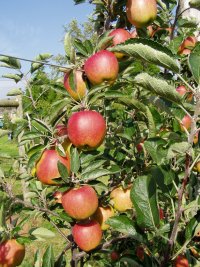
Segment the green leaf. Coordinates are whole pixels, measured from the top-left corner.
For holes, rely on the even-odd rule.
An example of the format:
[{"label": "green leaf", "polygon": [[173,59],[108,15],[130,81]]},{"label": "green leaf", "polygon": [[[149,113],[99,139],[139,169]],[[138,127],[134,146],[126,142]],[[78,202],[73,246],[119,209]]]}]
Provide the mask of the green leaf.
[{"label": "green leaf", "polygon": [[192,218],[186,226],[185,233],[185,237],[187,241],[188,239],[188,241],[192,239],[194,235],[195,229],[197,227],[198,223],[197,219],[195,218],[196,217]]},{"label": "green leaf", "polygon": [[43,256],[43,258],[42,267],[54,267],[55,260],[54,259],[53,249],[51,245],[46,249],[46,250]]},{"label": "green leaf", "polygon": [[69,75],[69,84],[72,90],[75,91],[76,91],[76,84],[75,71],[71,71]]},{"label": "green leaf", "polygon": [[68,171],[65,165],[63,164],[59,161],[58,161],[57,165],[59,173],[62,178],[65,182],[67,182],[69,177]]},{"label": "green leaf", "polygon": [[73,58],[74,51],[72,38],[70,33],[68,31],[65,35],[64,40],[64,47],[66,55],[71,59]]},{"label": "green leaf", "polygon": [[107,222],[106,223],[110,225],[113,229],[121,233],[126,234],[132,236],[132,237],[140,242],[142,242],[143,239],[141,235],[137,233],[137,232],[134,225],[133,221],[130,219],[125,215],[121,215],[119,216],[114,216],[105,221]]},{"label": "green leaf", "polygon": [[84,45],[88,53],[88,55],[91,55],[93,52],[93,46],[90,40],[85,40],[84,43]]},{"label": "green leaf", "polygon": [[35,166],[37,162],[40,158],[42,154],[43,150],[40,150],[31,155],[28,161],[27,168],[28,168],[32,169],[34,166],[35,168]]},{"label": "green leaf", "polygon": [[2,76],[2,77],[15,80],[16,84],[18,82],[22,79],[23,75],[24,74],[5,74],[3,75]]},{"label": "green leaf", "polygon": [[45,64],[42,63],[48,61],[46,60],[52,57],[52,55],[48,53],[43,53],[45,54],[40,54],[36,56],[35,60],[37,61],[41,61],[41,63],[37,63],[35,62],[31,64],[31,73],[35,72],[37,70]]},{"label": "green leaf", "polygon": [[93,171],[103,166],[103,164],[107,161],[105,160],[96,160],[98,161],[93,161],[92,165],[90,162],[89,165],[87,167],[83,168],[82,173],[83,176],[85,173]]},{"label": "green leaf", "polygon": [[40,240],[49,239],[54,238],[55,237],[55,233],[54,233],[51,231],[45,228],[41,227],[30,231],[30,234]]},{"label": "green leaf", "polygon": [[13,88],[10,90],[9,91],[7,94],[7,96],[13,96],[22,95],[22,91],[21,88]]},{"label": "green leaf", "polygon": [[191,148],[191,144],[190,144],[187,142],[181,142],[173,144],[169,147],[168,151],[167,158],[170,159],[177,156],[179,153],[179,155],[183,155],[187,153],[188,153]]},{"label": "green leaf", "polygon": [[195,48],[189,56],[188,62],[189,64],[189,66],[194,78],[199,86],[200,82],[200,43],[198,43]]},{"label": "green leaf", "polygon": [[190,7],[198,9],[200,9],[200,0],[190,0],[189,3]]},{"label": "green leaf", "polygon": [[75,48],[79,51],[78,52],[84,56],[88,56],[88,52],[84,45],[83,44],[81,40],[76,39],[75,41],[74,39],[74,44]]},{"label": "green leaf", "polygon": [[34,257],[34,267],[40,267],[41,265],[41,255],[39,250],[37,250]]},{"label": "green leaf", "polygon": [[28,157],[30,157],[37,152],[42,152],[46,146],[41,144],[36,144],[36,145],[30,148],[27,153]]},{"label": "green leaf", "polygon": [[21,64],[19,60],[12,57],[6,56],[0,56],[0,62],[2,62],[4,63],[0,65],[1,66],[10,68],[19,69],[21,68]]},{"label": "green leaf", "polygon": [[158,79],[149,75],[150,74],[144,73],[140,73],[134,78],[134,82],[138,85],[152,92],[152,93],[160,96],[175,103],[181,104],[182,100],[181,96],[177,93],[175,88],[169,84],[164,80]]},{"label": "green leaf", "polygon": [[131,189],[131,199],[133,203],[136,212],[136,216],[137,222],[140,227],[155,230],[159,225],[159,213],[156,195],[156,185],[154,179],[151,177],[145,176],[141,176],[137,178],[136,178]]},{"label": "green leaf", "polygon": [[77,148],[73,148],[72,150],[71,157],[71,171],[75,173],[75,175],[78,171],[80,167],[80,161],[79,154]]},{"label": "green leaf", "polygon": [[33,132],[29,132],[25,133],[21,139],[21,141],[30,140],[37,138],[39,138],[43,136],[43,134],[39,132],[37,132],[31,131]]},{"label": "green leaf", "polygon": [[82,178],[89,181],[90,180],[94,180],[100,177],[111,174],[113,173],[108,170],[104,169],[97,169],[89,172],[85,172],[82,176]]},{"label": "green leaf", "polygon": [[1,203],[0,210],[0,232],[1,232],[7,229],[6,221],[6,217],[4,203]]},{"label": "green leaf", "polygon": [[2,169],[1,168],[0,166],[0,178],[4,178],[4,173]]},{"label": "green leaf", "polygon": [[166,141],[158,137],[154,137],[156,138],[151,138],[144,142],[144,146],[147,151],[155,162],[159,165],[160,165],[166,162],[166,160],[167,150],[162,147],[166,144]]},{"label": "green leaf", "polygon": [[179,66],[177,62],[174,58],[173,55],[169,49],[158,43],[147,39],[137,38],[139,39],[133,38],[132,38],[123,43],[108,49],[111,51],[117,52],[121,52],[128,55],[141,60],[156,64],[157,65],[166,68],[175,72],[179,72]]}]

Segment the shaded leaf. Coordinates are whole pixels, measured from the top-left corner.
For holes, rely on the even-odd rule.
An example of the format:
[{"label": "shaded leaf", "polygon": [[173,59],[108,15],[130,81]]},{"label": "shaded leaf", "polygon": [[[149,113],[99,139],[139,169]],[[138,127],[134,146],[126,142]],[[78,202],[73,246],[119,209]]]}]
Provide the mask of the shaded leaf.
[{"label": "shaded leaf", "polygon": [[53,249],[52,246],[49,246],[46,250],[43,256],[43,260],[42,267],[54,267],[55,260],[54,259]]},{"label": "shaded leaf", "polygon": [[72,150],[71,157],[71,171],[75,173],[77,173],[80,167],[80,161],[79,154],[77,148],[73,148]]},{"label": "shaded leaf", "polygon": [[188,62],[189,64],[189,66],[195,80],[196,80],[197,84],[200,84],[200,44],[198,43],[195,48],[189,56]]}]

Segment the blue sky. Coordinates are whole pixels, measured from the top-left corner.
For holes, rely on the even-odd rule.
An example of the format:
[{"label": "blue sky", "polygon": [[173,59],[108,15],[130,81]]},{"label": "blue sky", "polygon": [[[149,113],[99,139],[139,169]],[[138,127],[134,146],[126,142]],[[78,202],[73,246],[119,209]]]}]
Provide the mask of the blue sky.
[{"label": "blue sky", "polygon": [[[86,21],[88,16],[92,13],[92,6],[88,4],[74,5],[73,0],[33,0],[29,1],[25,0],[7,0],[5,1],[0,1],[0,8],[1,12],[0,21],[0,54],[6,54],[32,59],[40,53],[44,53],[46,52],[55,55],[59,53],[64,54],[62,40],[64,33],[63,25],[68,24],[72,19],[76,19],[81,22]],[[0,77],[0,98],[5,97],[7,92],[13,87],[18,87],[18,85]],[[0,70],[0,76],[4,73],[12,72],[8,69],[2,68]],[[24,64],[24,68],[26,68],[28,64]]]}]

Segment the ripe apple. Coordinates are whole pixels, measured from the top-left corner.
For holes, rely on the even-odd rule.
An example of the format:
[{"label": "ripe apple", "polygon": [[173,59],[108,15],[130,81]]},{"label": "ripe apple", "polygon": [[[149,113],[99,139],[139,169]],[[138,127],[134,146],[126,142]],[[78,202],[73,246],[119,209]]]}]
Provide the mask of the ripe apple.
[{"label": "ripe apple", "polygon": [[116,261],[120,258],[120,254],[116,251],[112,251],[110,254],[110,257],[112,261]]},{"label": "ripe apple", "polygon": [[184,255],[180,255],[175,259],[174,266],[177,267],[189,267],[189,263],[187,259]]},{"label": "ripe apple", "polygon": [[145,254],[143,246],[138,246],[136,249],[136,255],[142,262],[144,259],[144,252]]},{"label": "ripe apple", "polygon": [[55,128],[56,130],[56,135],[60,137],[63,136],[67,136],[68,134],[67,130],[67,126],[66,126],[62,124],[58,124],[58,126],[57,124]]},{"label": "ripe apple", "polygon": [[75,89],[71,88],[70,83],[70,72],[66,73],[64,77],[64,86],[68,92],[71,97],[77,101],[78,101],[84,98],[86,94],[87,90],[86,84],[84,80],[83,79],[83,72],[78,70],[77,70],[74,75],[74,77]]},{"label": "ripe apple", "polygon": [[104,119],[101,114],[95,111],[92,111],[86,110],[84,111],[76,112],[69,118],[68,123],[68,136],[73,145],[79,148],[85,148],[92,149],[96,148],[101,145],[104,139],[106,132],[106,123]]},{"label": "ripe apple", "polygon": [[24,258],[25,254],[25,246],[20,244],[14,239],[9,239],[11,240],[2,241],[4,242],[0,243],[0,266],[5,267],[12,267],[19,266],[22,262]]},{"label": "ripe apple", "polygon": [[107,82],[110,84],[114,83],[118,75],[119,67],[119,65],[116,57],[112,52],[105,50],[101,50],[93,55],[87,59],[84,65],[84,70],[89,80],[93,85],[97,85],[103,83],[103,82]]},{"label": "ripe apple", "polygon": [[181,96],[183,96],[188,93],[189,93],[187,97],[187,99],[190,103],[192,101],[193,95],[189,90],[188,91],[184,85],[181,85],[177,87],[176,90]]},{"label": "ripe apple", "polygon": [[68,171],[69,174],[70,172],[70,158],[68,154],[66,157],[64,157],[60,156],[56,150],[51,149],[49,150],[45,150],[36,165],[36,175],[39,180],[44,184],[49,185],[56,185],[58,184],[56,181],[57,178],[60,178],[60,176],[57,165],[58,161],[65,165]]},{"label": "ripe apple", "polygon": [[127,17],[130,23],[135,26],[135,27],[140,28],[147,26],[156,19],[157,13],[157,5],[156,0],[127,0],[126,11]]},{"label": "ripe apple", "polygon": [[74,188],[67,191],[63,193],[62,198],[62,205],[67,214],[73,218],[79,220],[83,220],[89,217],[94,214],[98,206],[98,197],[95,190],[90,186],[89,185],[85,185],[78,188]]},{"label": "ripe apple", "polygon": [[131,187],[130,185],[127,189],[123,189],[121,186],[116,188],[111,192],[110,197],[111,199],[114,204],[114,208],[119,211],[122,212],[123,212],[129,209],[132,209],[133,207],[130,197],[130,193]]},{"label": "ripe apple", "polygon": [[76,244],[78,245],[78,247],[87,252],[95,248],[100,244],[102,237],[102,231],[100,226],[99,223],[94,220],[90,220],[90,221],[76,223],[72,229],[72,235]]},{"label": "ripe apple", "polygon": [[114,216],[114,209],[113,211],[112,207],[108,206],[106,207],[98,207],[96,211],[92,217],[95,220],[100,224],[102,230],[106,230],[111,226],[105,223],[107,219],[108,219],[113,216]]},{"label": "ripe apple", "polygon": [[[109,36],[113,36],[113,40],[112,38],[113,44],[114,46],[118,44],[122,43],[131,38],[131,34],[126,30],[122,28],[117,28],[119,29],[116,29],[110,32]],[[123,58],[125,55],[125,54],[118,52],[114,52],[115,56],[119,59]]]},{"label": "ripe apple", "polygon": [[192,121],[189,115],[185,115],[182,119],[181,122],[180,127],[181,125],[181,130],[184,131],[183,125],[187,130],[190,129]]}]

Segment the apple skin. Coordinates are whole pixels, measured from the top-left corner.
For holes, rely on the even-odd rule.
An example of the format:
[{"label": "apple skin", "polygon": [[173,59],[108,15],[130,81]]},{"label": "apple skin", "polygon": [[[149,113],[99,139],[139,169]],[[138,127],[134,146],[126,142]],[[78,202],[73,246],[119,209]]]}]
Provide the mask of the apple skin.
[{"label": "apple skin", "polygon": [[89,220],[91,221],[76,223],[72,229],[72,235],[76,244],[78,245],[78,247],[87,252],[95,248],[100,244],[102,237],[102,231],[100,226],[99,223],[94,220]]},{"label": "apple skin", "polygon": [[110,253],[110,257],[112,261],[117,261],[120,257],[119,253],[117,251],[113,251]]},{"label": "apple skin", "polygon": [[133,38],[137,38],[138,36],[136,28],[135,30],[133,30],[130,34],[132,39]]},{"label": "apple skin", "polygon": [[74,90],[71,88],[69,80],[70,72],[65,74],[64,79],[64,86],[68,92],[71,97],[75,100],[78,101],[82,100],[85,96],[87,92],[87,89],[86,84],[83,79],[83,72],[78,70],[77,70],[74,75],[75,79],[75,90]]},{"label": "apple skin", "polygon": [[114,208],[120,212],[123,212],[129,209],[132,209],[133,207],[133,205],[131,201],[130,196],[131,187],[130,185],[127,189],[123,189],[121,186],[116,188],[111,192],[110,197],[114,204]]},{"label": "apple skin", "polygon": [[67,130],[67,126],[62,124],[58,124],[58,126],[57,124],[55,128],[56,130],[56,135],[60,137],[63,136],[67,136],[68,134]]},{"label": "apple skin", "polygon": [[[117,45],[124,42],[129,39],[131,38],[131,34],[126,30],[122,28],[117,28],[119,29],[116,29],[110,32],[109,36],[113,36],[112,42],[113,40],[113,46]],[[118,52],[114,52],[115,56],[119,59],[123,58],[125,55],[125,54]]]},{"label": "apple skin", "polygon": [[195,46],[197,42],[197,38],[194,36],[190,36],[186,38],[179,47],[178,49],[178,53],[181,55],[187,55],[191,53],[191,51]]},{"label": "apple skin", "polygon": [[129,22],[137,28],[141,28],[147,26],[153,22],[156,18],[157,14],[157,5],[156,0],[129,0],[127,1],[126,10],[127,17],[129,21]]},{"label": "apple skin", "polygon": [[62,198],[62,205],[67,214],[73,218],[77,220],[82,220],[86,219],[95,213],[95,212],[98,207],[98,197],[95,190],[90,186],[86,185],[79,188],[74,188],[67,191],[63,193]]},{"label": "apple skin", "polygon": [[68,123],[68,136],[73,145],[79,148],[95,149],[96,148],[101,145],[104,139],[106,132],[106,123],[104,119],[101,114],[95,111],[92,111],[86,110],[84,111],[76,112],[69,118]]},{"label": "apple skin", "polygon": [[144,259],[144,252],[145,254],[143,246],[138,246],[136,249],[136,255],[142,262]]},{"label": "apple skin", "polygon": [[187,97],[187,99],[190,103],[192,101],[193,95],[194,94],[190,93],[189,92],[184,85],[181,85],[177,87],[176,90],[181,96],[183,96],[187,93],[189,93]]},{"label": "apple skin", "polygon": [[111,52],[107,50],[101,50],[93,55],[87,59],[84,65],[84,70],[89,81],[94,85],[98,85],[104,82],[108,82],[110,84],[114,83],[117,78],[119,69],[119,65],[116,56]]},{"label": "apple skin", "polygon": [[100,224],[102,230],[106,230],[111,226],[105,223],[108,218],[109,220],[109,218],[114,216],[114,209],[113,211],[112,207],[108,206],[106,207],[98,207],[96,211],[92,217],[95,220]]},{"label": "apple skin", "polygon": [[180,127],[181,125],[181,131],[185,132],[184,131],[183,125],[187,130],[190,129],[192,121],[189,115],[185,115],[182,119],[181,122]]},{"label": "apple skin", "polygon": [[70,172],[70,158],[68,154],[66,157],[64,157],[60,156],[56,150],[51,149],[49,150],[45,150],[36,165],[36,175],[39,180],[44,184],[49,185],[57,185],[56,178],[59,178],[60,176],[57,166],[58,161],[65,165],[68,171],[69,174]]},{"label": "apple skin", "polygon": [[25,254],[25,246],[20,244],[14,239],[9,239],[11,240],[7,240],[1,243],[0,244],[0,266],[5,267],[14,267],[19,266],[22,262],[24,258]]},{"label": "apple skin", "polygon": [[178,255],[180,256],[176,256],[178,257],[176,258],[174,263],[174,267],[189,267],[189,263],[186,257],[182,255]]}]

